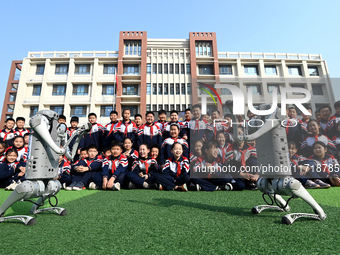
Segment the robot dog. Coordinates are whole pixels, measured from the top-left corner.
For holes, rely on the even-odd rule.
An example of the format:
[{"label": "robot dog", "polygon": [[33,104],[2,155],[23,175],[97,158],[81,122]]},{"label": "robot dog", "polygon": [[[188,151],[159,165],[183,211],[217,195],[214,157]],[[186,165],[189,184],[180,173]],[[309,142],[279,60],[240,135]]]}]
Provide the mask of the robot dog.
[{"label": "robot dog", "polygon": [[[285,119],[279,114],[280,110],[278,107],[273,113],[262,120],[258,117],[256,121],[264,123],[262,127],[256,130],[252,134],[248,134],[250,127],[245,125],[245,131],[240,137],[237,132],[237,128],[234,128],[234,137],[240,141],[244,140],[249,141],[255,140],[258,160],[258,165],[270,167],[271,166],[279,166],[279,172],[269,171],[260,168],[260,177],[256,184],[258,188],[263,194],[262,196],[267,205],[263,205],[255,206],[252,210],[252,214],[258,214],[267,209],[272,209],[284,212],[291,211],[288,203],[291,198],[301,198],[313,208],[315,214],[301,213],[294,213],[285,215],[282,219],[282,223],[290,225],[297,219],[301,217],[307,217],[319,220],[326,220],[326,215],[323,210],[319,205],[298,180],[292,177],[292,171],[290,164],[287,137],[285,129],[281,126],[281,122]],[[266,110],[271,107],[268,105],[260,105],[258,110]],[[227,101],[225,104],[232,112],[231,102]],[[287,202],[280,195],[291,196]],[[233,122],[238,122],[233,115]],[[257,126],[253,122],[252,126]],[[268,197],[266,200],[266,194]]]},{"label": "robot dog", "polygon": [[[0,208],[0,223],[7,220],[17,220],[21,221],[26,225],[33,225],[37,222],[34,217],[22,215],[3,217],[8,208],[18,201],[28,201],[34,203],[31,209],[30,214],[37,214],[46,211],[52,211],[57,213],[58,215],[63,216],[67,214],[67,210],[56,206],[58,201],[55,195],[60,191],[61,185],[57,179],[58,175],[59,155],[65,155],[70,161],[75,156],[79,143],[83,135],[91,130],[92,126],[89,122],[74,132],[67,142],[66,125],[58,123],[58,116],[56,112],[49,110],[41,110],[31,118],[29,124],[33,131],[30,137],[28,149],[28,156],[26,166],[25,181],[18,185],[12,193]],[[48,208],[38,209],[43,205],[47,198],[52,207]],[[71,152],[68,147],[71,141],[76,138],[76,140]],[[54,206],[50,201],[51,196],[57,200]],[[40,198],[35,202],[28,199],[32,198]]]}]

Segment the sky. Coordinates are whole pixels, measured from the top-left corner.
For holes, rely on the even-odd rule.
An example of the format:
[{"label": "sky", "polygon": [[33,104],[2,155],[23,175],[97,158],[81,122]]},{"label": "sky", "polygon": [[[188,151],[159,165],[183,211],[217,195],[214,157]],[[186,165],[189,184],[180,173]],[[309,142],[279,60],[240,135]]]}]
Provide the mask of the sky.
[{"label": "sky", "polygon": [[336,100],[340,100],[340,78],[339,58],[340,52],[339,46],[340,38],[340,20],[339,15],[340,1],[336,0],[294,0],[277,1],[261,0],[256,1],[242,0],[236,1],[222,0],[218,1],[186,0],[161,1],[135,0],[124,1],[108,0],[75,0],[43,1],[39,0],[31,1],[16,1],[0,0],[0,111],[2,107],[12,60],[21,60],[26,57],[29,51],[45,51],[118,50],[119,31],[147,31],[148,38],[164,38],[187,39],[190,32],[216,32],[218,52],[263,52],[320,54],[326,60],[331,78],[335,78],[333,82],[333,88]]}]

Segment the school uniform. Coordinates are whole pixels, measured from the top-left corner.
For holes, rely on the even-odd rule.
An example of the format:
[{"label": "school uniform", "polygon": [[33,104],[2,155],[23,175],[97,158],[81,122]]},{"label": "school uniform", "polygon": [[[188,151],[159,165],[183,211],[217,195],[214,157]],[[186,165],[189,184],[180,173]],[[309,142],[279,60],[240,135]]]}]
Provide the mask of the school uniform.
[{"label": "school uniform", "polygon": [[312,179],[320,179],[324,182],[331,184],[330,179],[332,177],[335,175],[339,175],[339,164],[337,160],[332,155],[326,154],[324,158],[320,160],[314,155],[313,155],[308,158],[308,163],[311,167],[311,170],[308,171],[306,175]]},{"label": "school uniform", "polygon": [[26,167],[26,163],[16,161],[12,163],[8,163],[6,159],[1,163],[0,164],[0,188],[4,188],[11,184],[13,180],[14,181],[17,181],[16,182],[20,180],[22,181],[24,180],[24,176],[22,177],[18,177],[18,175],[21,171],[19,169],[20,166]]},{"label": "school uniform", "polygon": [[233,143],[234,141],[232,134],[230,132],[230,126],[228,126],[224,123],[218,122],[213,122],[210,124],[213,130],[213,136],[216,141],[217,137],[217,133],[218,134],[222,132],[225,135],[227,144],[228,143]]},{"label": "school uniform", "polygon": [[286,124],[285,125],[287,137],[288,142],[294,142],[299,144],[296,146],[300,146],[306,136],[307,136],[308,132],[307,127],[304,125],[303,124],[301,120],[296,118],[288,118],[284,123]]},{"label": "school uniform", "polygon": [[151,125],[147,124],[142,125],[138,132],[138,138],[137,143],[138,149],[141,144],[147,144],[149,147],[154,144],[158,145],[160,148],[162,144],[162,135],[161,131],[159,127],[153,123]]},{"label": "school uniform", "polygon": [[24,128],[21,130],[20,130],[16,127],[14,130],[14,131],[17,137],[18,136],[22,136],[23,137],[26,133],[30,133],[30,131]]},{"label": "school uniform", "polygon": [[[100,174],[103,161],[102,156],[95,156],[97,157],[91,159],[87,157],[82,160],[77,161],[72,167],[73,171],[72,182],[76,182],[76,183],[80,181],[83,182],[84,186],[88,185],[89,178],[90,179],[101,179],[101,175]],[[80,166],[88,167],[90,171],[82,172],[78,172],[74,169]]]},{"label": "school uniform", "polygon": [[115,140],[119,140],[117,141],[123,142],[125,138],[130,138],[133,144],[137,143],[136,142],[137,132],[137,127],[135,123],[130,120],[127,122],[120,121],[120,122],[115,126],[113,138]]},{"label": "school uniform", "polygon": [[104,133],[102,138],[103,140],[103,148],[109,148],[110,146],[110,145],[114,139],[114,132],[115,128],[118,124],[118,121],[114,122],[111,122],[105,125],[104,129],[103,127]]},{"label": "school uniform", "polygon": [[127,171],[131,171],[133,165],[135,160],[137,160],[139,158],[139,154],[136,150],[132,149],[131,148],[131,152],[130,150],[128,157],[127,155],[128,164],[128,168]]},{"label": "school uniform", "polygon": [[229,154],[227,153],[233,149],[230,143],[226,143],[223,145],[218,145],[217,150],[218,148],[218,157],[222,160],[222,164],[224,164],[227,160],[226,156]]},{"label": "school uniform", "polygon": [[172,124],[177,124],[179,127],[179,137],[184,137],[182,136],[186,133],[185,132],[183,129],[184,127],[182,123],[178,121],[176,122],[169,122],[165,123],[164,128],[162,133],[163,141],[166,139],[171,137],[170,132],[171,123]]},{"label": "school uniform", "polygon": [[337,113],[330,117],[330,118],[327,124],[326,135],[329,137],[334,137],[337,132],[337,127],[336,127],[338,122],[340,121],[340,114],[337,114]]},{"label": "school uniform", "polygon": [[28,151],[28,147],[23,146],[20,148],[15,148],[16,147],[11,146],[6,149],[4,154],[6,154],[6,153],[9,149],[13,149],[14,148],[17,150],[18,154],[18,156],[16,160],[20,162],[21,161],[26,162],[27,160]]},{"label": "school uniform", "polygon": [[307,158],[297,154],[295,154],[291,157],[290,158],[290,162],[292,174],[292,176],[300,181],[303,186],[304,186],[309,178],[305,175],[301,175],[299,166],[304,164],[307,163]]},{"label": "school uniform", "polygon": [[90,145],[94,145],[93,144],[98,148],[98,151],[102,151],[103,147],[103,132],[104,128],[101,124],[97,123],[94,123],[89,133],[85,134],[81,140],[79,146],[79,148],[86,148]]},{"label": "school uniform", "polygon": [[63,185],[65,182],[67,186],[71,184],[72,182],[71,169],[71,165],[70,161],[68,161],[64,156],[63,158],[59,165],[58,172],[58,178],[59,182]]},{"label": "school uniform", "polygon": [[124,182],[124,178],[128,167],[128,162],[127,157],[122,154],[119,157],[115,158],[111,156],[108,158],[104,159],[103,163],[102,164],[102,178],[107,178],[108,181],[111,177],[115,177],[115,183],[118,182],[121,184],[125,183]]},{"label": "school uniform", "polygon": [[167,123],[167,121],[163,121],[159,120],[155,122],[155,126],[156,124],[161,130],[161,132],[163,132],[165,124]]},{"label": "school uniform", "polygon": [[[75,131],[79,128],[76,127],[75,129],[67,128],[67,135],[68,141],[72,135],[74,131]],[[72,150],[73,146],[74,145],[78,135],[77,136],[73,138],[73,139],[70,143],[68,147],[69,147],[70,150]]]},{"label": "school uniform", "polygon": [[196,141],[201,140],[204,138],[208,141],[213,137],[213,130],[211,126],[208,121],[204,120],[202,117],[199,119],[194,119],[190,120],[189,127],[190,125],[190,139],[189,143],[190,147],[194,145]]},{"label": "school uniform", "polygon": [[177,162],[174,157],[167,159],[165,163],[163,168],[162,173],[155,173],[155,175],[157,183],[162,185],[163,190],[172,190],[177,186],[181,186],[189,182],[190,181],[189,170],[189,160],[185,157],[181,156]]},{"label": "school uniform", "polygon": [[309,134],[306,139],[302,142],[301,147],[301,154],[306,157],[311,157],[309,156],[313,155],[313,146],[316,141],[320,141],[324,143],[327,147],[327,153],[334,155],[336,152],[336,148],[332,141],[326,136],[321,134],[315,135]]},{"label": "school uniform", "polygon": [[172,137],[165,139],[162,145],[160,155],[160,163],[161,165],[165,163],[166,159],[173,157],[171,150],[172,145],[177,142],[178,143],[182,144],[183,148],[183,156],[187,158],[189,158],[189,146],[185,139],[179,138],[170,138]]},{"label": "school uniform", "polygon": [[14,130],[13,129],[9,131],[6,131],[6,129],[2,129],[4,130],[1,130],[0,135],[0,140],[1,140],[6,143],[9,147],[12,146],[13,146],[13,141],[16,136],[16,134]]},{"label": "school uniform", "polygon": [[323,133],[321,134],[327,134],[328,125],[329,119],[321,119],[319,123],[321,127],[321,130],[319,130]]},{"label": "school uniform", "polygon": [[[132,182],[138,188],[143,188],[143,183],[145,182],[149,184],[153,184],[156,183],[155,175],[158,171],[158,165],[156,160],[151,158],[139,158],[134,161],[131,171],[126,173],[125,178],[127,182]],[[147,175],[148,177],[147,179],[143,179],[145,178],[139,176],[140,173],[144,174],[142,175]]]}]

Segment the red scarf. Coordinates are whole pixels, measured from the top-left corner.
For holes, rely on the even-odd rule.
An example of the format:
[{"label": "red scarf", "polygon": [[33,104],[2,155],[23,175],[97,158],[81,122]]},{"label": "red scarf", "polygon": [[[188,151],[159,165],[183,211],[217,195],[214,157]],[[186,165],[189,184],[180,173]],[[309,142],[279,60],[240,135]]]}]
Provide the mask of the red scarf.
[{"label": "red scarf", "polygon": [[141,160],[141,163],[145,164],[146,172],[147,175],[148,173],[148,171],[149,165],[147,161],[148,160]]},{"label": "red scarf", "polygon": [[152,140],[153,137],[153,130],[154,124],[153,123],[150,125],[146,123],[145,125],[149,127],[150,127],[150,134]]}]

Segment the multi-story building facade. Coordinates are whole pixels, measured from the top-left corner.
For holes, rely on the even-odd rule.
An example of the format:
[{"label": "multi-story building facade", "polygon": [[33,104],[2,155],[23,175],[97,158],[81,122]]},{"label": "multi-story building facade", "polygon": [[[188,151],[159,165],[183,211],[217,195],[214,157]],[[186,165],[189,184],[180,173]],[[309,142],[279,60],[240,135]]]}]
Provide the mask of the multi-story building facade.
[{"label": "multi-story building facade", "polygon": [[[6,118],[22,116],[27,119],[41,109],[51,109],[69,118],[74,115],[80,116],[80,123],[86,122],[88,112],[95,112],[98,116],[98,122],[105,124],[109,121],[108,115],[113,108],[120,113],[123,108],[130,108],[133,115],[137,113],[145,114],[146,111],[173,110],[183,111],[187,108],[202,101],[202,95],[210,90],[206,87],[200,89],[202,83],[215,87],[223,102],[231,98],[230,90],[223,88],[223,84],[231,84],[240,88],[246,94],[247,90],[252,90],[254,105],[271,101],[273,87],[277,88],[279,94],[282,87],[302,87],[312,92],[312,99],[309,104],[314,111],[322,104],[334,105],[334,97],[326,63],[320,55],[310,54],[262,53],[218,52],[217,48],[216,33],[189,32],[189,39],[148,39],[146,31],[121,31],[119,39],[119,51],[37,52],[29,52],[27,57],[20,61],[13,61],[7,88],[1,121],[2,125]],[[221,104],[216,104],[208,97],[208,111],[215,107],[222,111],[225,110]],[[289,95],[290,99],[303,97],[298,93]],[[17,77],[20,70],[20,79]]]}]

